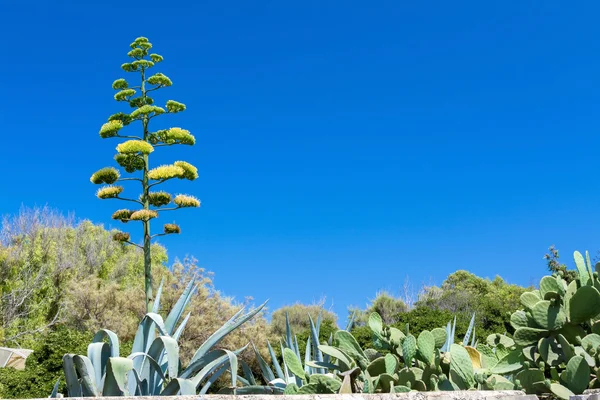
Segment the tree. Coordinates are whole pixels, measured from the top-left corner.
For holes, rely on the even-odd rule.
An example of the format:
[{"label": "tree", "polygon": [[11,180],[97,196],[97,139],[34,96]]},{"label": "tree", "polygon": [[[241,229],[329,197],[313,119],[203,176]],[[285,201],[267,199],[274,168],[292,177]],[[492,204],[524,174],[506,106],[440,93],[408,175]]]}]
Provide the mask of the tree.
[{"label": "tree", "polygon": [[353,326],[362,326],[366,325],[370,314],[374,312],[379,314],[385,324],[392,325],[398,321],[398,314],[409,310],[406,304],[402,299],[397,298],[385,291],[379,291],[376,295],[370,302],[364,310],[356,307],[350,307],[349,309],[350,318],[353,318]]},{"label": "tree", "polygon": [[337,327],[337,315],[334,313],[325,309],[322,304],[304,305],[306,304],[297,303],[289,306],[284,306],[274,311],[271,316],[270,333],[277,339],[285,336],[286,330],[286,314],[287,314],[291,329],[294,334],[299,334],[302,332],[309,332],[310,328],[309,314],[315,324],[320,314],[323,324],[327,323],[334,328]]},{"label": "tree", "polygon": [[[113,213],[112,218],[121,222],[140,221],[143,226],[143,246],[130,242],[130,234],[118,231],[113,238],[118,241],[142,248],[144,257],[145,304],[148,311],[152,308],[153,298],[152,289],[151,242],[154,237],[170,234],[180,234],[180,226],[173,224],[165,224],[162,233],[151,235],[150,221],[158,216],[160,212],[187,207],[200,207],[200,200],[188,195],[179,195],[175,197],[164,191],[150,191],[154,187],[174,178],[194,180],[198,177],[197,168],[184,161],[177,161],[169,165],[163,165],[150,169],[149,156],[157,147],[177,145],[195,145],[195,138],[189,131],[176,127],[151,131],[149,126],[151,121],[163,114],[174,114],[186,110],[185,105],[176,101],[167,100],[165,108],[154,105],[154,99],[148,95],[152,92],[172,85],[172,81],[162,73],[149,74],[149,70],[164,59],[156,53],[148,54],[152,46],[146,37],[138,37],[130,46],[128,56],[134,60],[121,66],[124,71],[140,75],[140,86],[132,86],[124,79],[118,79],[111,85],[117,92],[114,96],[116,101],[128,103],[134,110],[129,114],[121,112],[111,115],[99,131],[102,139],[110,138],[129,139],[116,147],[117,153],[114,160],[128,173],[139,173],[134,177],[122,178],[118,169],[111,167],[101,169],[92,175],[91,182],[95,184],[106,184],[96,192],[99,199],[118,199],[138,204],[138,210],[120,209]],[[124,187],[113,185],[115,182],[134,181],[141,183],[141,194],[138,199],[121,197]],[[141,135],[121,135],[122,128],[136,122],[141,122]],[[175,207],[165,208],[171,202],[175,203]]]},{"label": "tree", "polygon": [[568,283],[576,279],[577,275],[575,270],[568,270],[566,265],[560,262],[560,258],[558,248],[557,250],[553,244],[549,248],[549,253],[545,254],[544,258],[547,262],[547,266],[549,271],[554,274],[555,273],[562,275],[563,279]]}]

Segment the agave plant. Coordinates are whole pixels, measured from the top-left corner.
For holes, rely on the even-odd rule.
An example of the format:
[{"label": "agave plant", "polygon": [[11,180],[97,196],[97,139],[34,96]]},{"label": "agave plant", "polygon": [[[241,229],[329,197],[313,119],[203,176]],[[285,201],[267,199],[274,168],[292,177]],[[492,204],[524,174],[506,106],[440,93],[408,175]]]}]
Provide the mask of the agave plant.
[{"label": "agave plant", "polygon": [[[299,348],[297,336],[293,334],[289,321],[288,315],[286,313],[286,334],[280,343],[282,363],[280,363],[271,343],[267,340],[267,346],[271,360],[271,366],[265,359],[254,345],[254,351],[261,371],[262,379],[268,385],[260,385],[249,367],[242,362],[243,376],[238,379],[246,386],[233,390],[225,389],[220,393],[253,394],[275,393],[279,394],[287,393],[291,390],[294,392],[305,385],[313,375],[321,375],[326,373],[326,369],[313,365],[312,361],[330,363],[330,357],[323,354],[319,348],[319,342],[321,322],[321,315],[319,314],[316,323],[309,314],[310,334],[306,344],[306,350],[303,358]],[[314,393],[310,390],[305,393]]]},{"label": "agave plant", "polygon": [[204,394],[224,372],[229,371],[231,375],[231,387],[237,387],[238,356],[246,347],[232,351],[214,348],[224,337],[254,316],[265,306],[266,302],[245,314],[240,310],[206,340],[196,351],[187,367],[183,368],[179,356],[179,348],[178,341],[190,317],[190,312],[181,320],[185,310],[197,288],[193,279],[188,285],[165,320],[158,314],[163,283],[161,282],[152,311],[146,314],[139,325],[133,344],[132,353],[126,357],[120,357],[119,340],[114,332],[104,329],[97,332],[88,348],[87,356],[68,354],[63,357],[63,367],[66,380],[68,397],[183,395]]}]

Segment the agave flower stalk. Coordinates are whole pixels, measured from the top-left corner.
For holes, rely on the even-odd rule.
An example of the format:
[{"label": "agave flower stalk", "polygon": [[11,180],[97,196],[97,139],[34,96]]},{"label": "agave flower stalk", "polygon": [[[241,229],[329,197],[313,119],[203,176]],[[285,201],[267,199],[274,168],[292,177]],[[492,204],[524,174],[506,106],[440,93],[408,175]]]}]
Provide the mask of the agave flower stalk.
[{"label": "agave flower stalk", "polygon": [[[158,218],[161,212],[190,207],[200,207],[200,201],[193,196],[183,195],[174,196],[164,191],[150,191],[153,187],[174,179],[195,180],[198,176],[197,168],[185,161],[176,161],[172,164],[150,167],[150,157],[158,147],[177,145],[195,145],[195,137],[187,130],[177,127],[151,131],[150,122],[162,114],[174,114],[185,111],[186,105],[173,100],[167,100],[164,108],[155,105],[151,92],[171,86],[173,81],[161,73],[150,74],[150,70],[163,60],[162,56],[150,52],[152,45],[147,38],[139,37],[130,45],[131,49],[127,55],[133,60],[120,66],[125,72],[138,74],[140,85],[131,87],[126,79],[120,78],[113,82],[112,86],[116,93],[113,98],[119,102],[125,102],[134,110],[129,113],[120,112],[110,116],[107,122],[102,125],[99,133],[101,138],[127,139],[117,145],[114,159],[125,172],[135,176],[123,177],[121,171],[113,167],[105,167],[94,173],[90,179],[93,184],[105,184],[96,192],[99,199],[116,199],[136,204],[134,209],[121,209],[114,212],[112,218],[121,222],[138,221],[143,225],[143,245],[133,244],[128,233],[118,232],[113,236],[115,240],[142,248],[144,255],[145,287],[147,311],[151,311],[154,300],[152,289],[151,250],[151,240],[159,236],[180,233],[180,227],[172,223],[165,224],[160,234],[151,234],[151,220]],[[136,181],[141,185],[141,193],[136,199],[122,196],[124,188],[115,182]],[[139,135],[122,134],[123,129],[138,122],[141,126]],[[174,206],[166,208],[172,201]]]}]

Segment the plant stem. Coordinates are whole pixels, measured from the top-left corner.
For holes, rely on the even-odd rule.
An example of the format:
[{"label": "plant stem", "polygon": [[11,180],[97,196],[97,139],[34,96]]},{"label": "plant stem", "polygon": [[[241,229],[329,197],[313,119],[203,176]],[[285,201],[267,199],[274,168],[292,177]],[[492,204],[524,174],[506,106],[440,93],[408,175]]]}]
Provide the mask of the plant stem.
[{"label": "plant stem", "polygon": [[[152,290],[152,277],[151,254],[151,246],[150,223],[149,219],[143,222],[144,226],[144,241],[143,245],[144,261],[145,292],[146,296],[146,306],[147,312],[151,312],[152,310],[154,300]],[[144,154],[143,158],[144,162],[143,175],[142,179],[143,193],[142,199],[143,201],[143,206],[145,210],[149,210],[149,184],[148,180],[149,162],[149,158],[147,154]],[[146,100],[145,79],[145,71],[143,67],[141,70],[141,76],[142,80],[141,87],[143,102],[144,105]],[[143,118],[143,137],[146,142],[148,139],[148,126],[149,120],[146,114]]]}]

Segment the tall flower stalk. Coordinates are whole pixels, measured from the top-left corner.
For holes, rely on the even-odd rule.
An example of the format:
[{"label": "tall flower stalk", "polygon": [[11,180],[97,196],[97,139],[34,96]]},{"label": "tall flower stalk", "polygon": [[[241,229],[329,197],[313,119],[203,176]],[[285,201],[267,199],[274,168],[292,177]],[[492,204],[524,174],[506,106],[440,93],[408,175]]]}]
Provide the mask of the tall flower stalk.
[{"label": "tall flower stalk", "polygon": [[[181,233],[177,224],[165,224],[161,233],[151,234],[150,221],[158,217],[160,213],[188,207],[200,207],[200,201],[192,196],[180,194],[174,197],[165,191],[157,191],[155,187],[173,179],[181,179],[194,180],[198,177],[197,168],[185,161],[177,161],[172,164],[150,168],[149,158],[156,148],[175,145],[195,145],[195,138],[187,130],[176,127],[151,131],[150,122],[160,115],[182,113],[186,108],[184,104],[171,100],[167,101],[164,108],[154,105],[154,99],[150,96],[151,92],[171,86],[172,82],[168,77],[161,73],[150,74],[150,70],[164,59],[161,55],[149,52],[153,45],[146,38],[140,37],[130,44],[131,50],[127,55],[134,60],[121,66],[125,72],[139,74],[138,86],[130,86],[127,80],[121,78],[113,82],[112,87],[117,91],[114,97],[117,102],[127,102],[133,111],[129,113],[120,112],[110,116],[99,132],[102,139],[112,138],[127,139],[117,145],[114,159],[123,171],[133,176],[122,177],[119,169],[112,167],[103,168],[94,173],[90,179],[92,183],[104,185],[96,192],[99,199],[116,199],[135,204],[135,208],[119,209],[113,213],[112,218],[121,222],[138,221],[143,224],[143,246],[132,242],[129,233],[118,232],[112,237],[117,241],[142,248],[144,255],[144,264],[146,303],[147,310],[151,311],[154,300],[152,288],[151,240],[159,236]],[[117,184],[125,181],[135,181],[141,185],[141,193],[137,199],[122,196],[124,188]],[[138,135],[122,134],[123,128],[140,121],[141,128]]]}]

